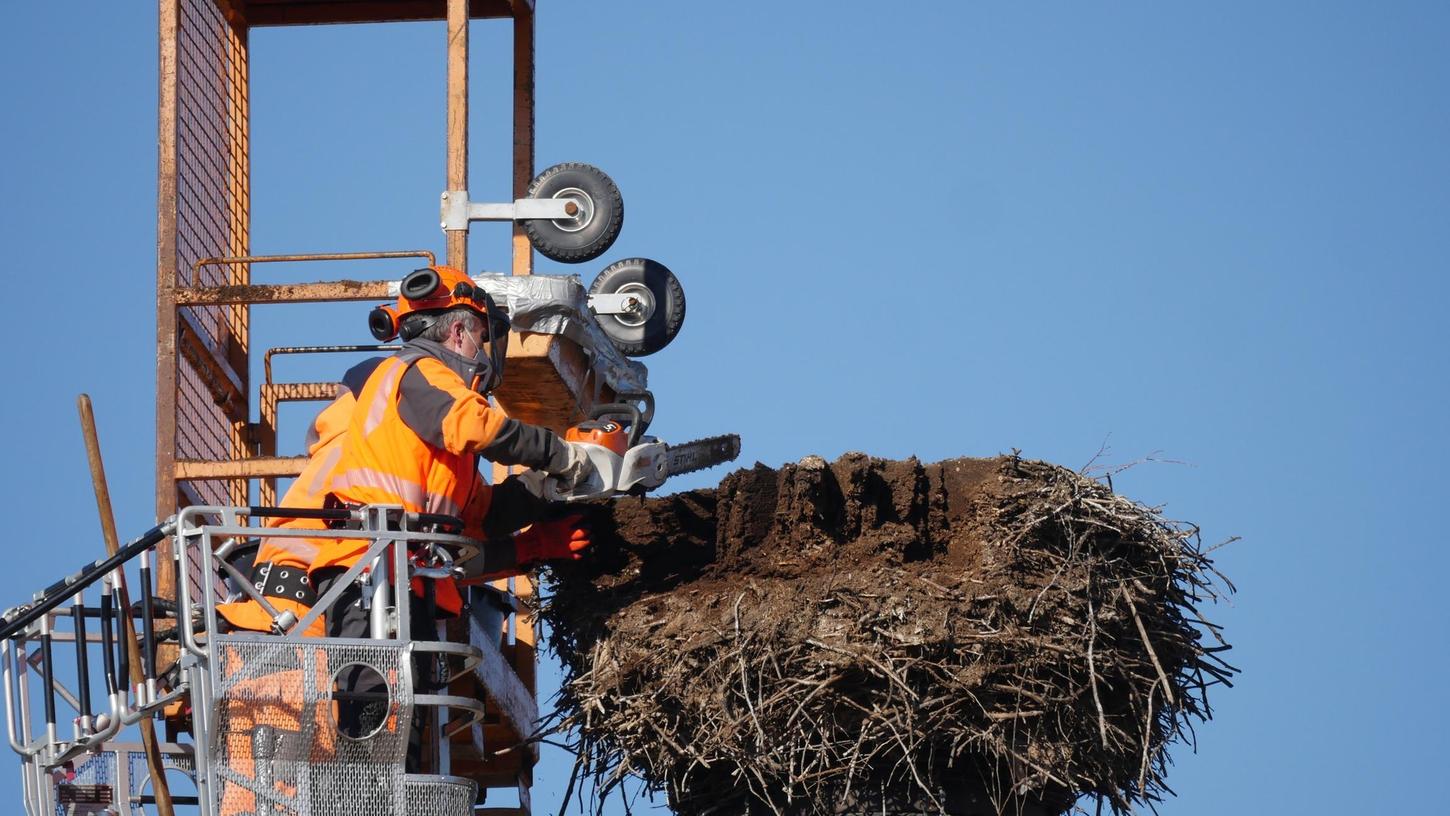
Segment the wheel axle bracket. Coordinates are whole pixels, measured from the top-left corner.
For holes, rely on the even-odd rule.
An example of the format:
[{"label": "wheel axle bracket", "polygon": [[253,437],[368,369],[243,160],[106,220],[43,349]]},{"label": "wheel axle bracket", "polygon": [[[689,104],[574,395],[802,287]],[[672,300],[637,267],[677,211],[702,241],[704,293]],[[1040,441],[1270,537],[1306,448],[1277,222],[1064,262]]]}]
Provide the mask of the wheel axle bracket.
[{"label": "wheel axle bracket", "polygon": [[569,220],[580,214],[577,202],[563,198],[531,199],[518,199],[510,203],[490,203],[470,201],[466,190],[442,192],[440,208],[441,228],[445,231],[466,231],[470,222],[477,221]]}]

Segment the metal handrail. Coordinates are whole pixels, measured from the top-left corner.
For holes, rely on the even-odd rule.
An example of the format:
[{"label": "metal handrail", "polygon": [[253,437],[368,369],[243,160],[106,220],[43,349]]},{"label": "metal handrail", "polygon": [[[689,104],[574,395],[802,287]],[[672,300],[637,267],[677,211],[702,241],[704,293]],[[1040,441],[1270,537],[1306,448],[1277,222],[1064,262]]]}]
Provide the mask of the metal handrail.
[{"label": "metal handrail", "polygon": [[410,251],[294,254],[253,256],[208,257],[197,260],[192,267],[192,287],[199,286],[200,270],[205,266],[281,262],[344,261],[390,259],[417,257],[425,258],[430,266],[436,266],[436,255],[430,250],[411,250]]},{"label": "metal handrail", "polygon": [[94,562],[75,573],[43,590],[36,601],[10,610],[0,621],[0,640],[12,638],[40,617],[63,603],[75,594],[98,581],[106,574],[144,553],[170,534],[174,528],[174,520],[168,519],[125,545],[114,556]]},{"label": "metal handrail", "polygon": [[[249,537],[366,540],[373,542],[365,553],[337,579],[331,590],[315,601],[310,612],[285,627],[288,633],[304,633],[337,599],[351,581],[359,577],[392,546],[392,575],[397,593],[405,592],[409,569],[406,543],[437,543],[455,552],[454,565],[461,565],[480,555],[479,542],[464,536],[417,529],[422,526],[462,526],[461,520],[448,516],[405,512],[401,506],[372,505],[356,510],[302,510],[278,507],[272,516],[344,520],[360,525],[357,529],[312,529],[262,528],[241,524],[240,516],[259,517],[266,508],[196,506],[187,508],[177,517],[175,553],[194,552],[199,556],[201,576],[213,575],[229,566],[218,560],[213,542]],[[203,631],[217,631],[216,607],[219,602],[211,583],[194,588],[186,570],[178,570],[178,608],[192,609],[199,601],[206,619]],[[199,640],[193,615],[179,615],[184,647],[199,657],[206,657],[206,645]],[[257,601],[266,609],[271,606],[249,581],[240,580],[237,588],[249,599]],[[407,632],[406,605],[401,605],[396,631]],[[222,523],[205,523],[206,518],[216,518]]]},{"label": "metal handrail", "polygon": [[265,352],[263,361],[264,375],[264,382],[268,385],[273,385],[272,368],[272,356],[277,355],[300,354],[345,353],[375,351],[397,351],[403,347],[395,344],[351,344],[349,345],[311,346],[277,347],[270,348]]}]

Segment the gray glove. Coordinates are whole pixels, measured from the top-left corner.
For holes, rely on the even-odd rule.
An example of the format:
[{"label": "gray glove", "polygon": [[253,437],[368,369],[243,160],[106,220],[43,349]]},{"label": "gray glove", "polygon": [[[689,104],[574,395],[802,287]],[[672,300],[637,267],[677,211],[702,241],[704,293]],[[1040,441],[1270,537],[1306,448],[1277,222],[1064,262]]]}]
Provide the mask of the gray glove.
[{"label": "gray glove", "polygon": [[546,471],[557,479],[561,491],[566,493],[589,479],[596,469],[582,444],[560,440],[560,446],[555,452]]}]

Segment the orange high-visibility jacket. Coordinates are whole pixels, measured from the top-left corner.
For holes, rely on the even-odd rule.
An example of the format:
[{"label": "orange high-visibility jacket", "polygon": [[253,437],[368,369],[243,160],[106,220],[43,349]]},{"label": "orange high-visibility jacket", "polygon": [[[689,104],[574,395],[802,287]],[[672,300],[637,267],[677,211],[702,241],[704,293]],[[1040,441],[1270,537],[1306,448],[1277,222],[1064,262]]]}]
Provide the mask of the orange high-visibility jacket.
[{"label": "orange high-visibility jacket", "polygon": [[[439,513],[463,518],[469,536],[487,539],[482,527],[491,505],[492,490],[477,471],[480,457],[499,463],[557,470],[567,461],[567,446],[552,431],[513,420],[469,387],[475,363],[430,340],[416,339],[377,366],[357,393],[357,400],[328,481],[328,490],[342,501],[354,504],[399,504],[411,512]],[[365,552],[369,542],[355,540],[324,540],[311,568],[314,575],[321,569],[352,566]],[[439,605],[445,609],[444,582],[440,582]]]},{"label": "orange high-visibility jacket", "polygon": [[[354,393],[384,358],[370,359],[353,367],[344,375],[339,396],[319,413],[308,430],[306,440],[309,462],[284,495],[280,506],[311,509],[323,509],[328,491],[327,478],[340,455],[343,438],[356,404]],[[296,569],[304,575],[318,554],[318,543],[312,539],[271,537],[262,539],[254,563],[253,576],[273,607],[279,612],[292,611],[300,620],[310,609],[310,604],[297,599],[265,593],[263,577],[277,569],[279,579],[287,571]],[[249,598],[242,601],[218,605],[218,612],[235,627],[260,632],[271,632],[272,618],[259,603]],[[265,526],[290,529],[326,529],[326,521],[311,519],[289,519],[275,518],[267,521]],[[304,633],[314,637],[323,635],[323,623],[319,619]]]}]

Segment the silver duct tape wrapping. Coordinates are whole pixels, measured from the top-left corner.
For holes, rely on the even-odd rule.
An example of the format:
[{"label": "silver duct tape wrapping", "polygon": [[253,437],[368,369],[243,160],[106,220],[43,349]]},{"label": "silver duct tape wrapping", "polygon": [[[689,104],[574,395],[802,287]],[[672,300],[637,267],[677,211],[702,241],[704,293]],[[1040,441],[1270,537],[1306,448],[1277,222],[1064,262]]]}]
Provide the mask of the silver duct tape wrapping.
[{"label": "silver duct tape wrapping", "polygon": [[[645,365],[626,357],[611,343],[588,309],[588,292],[578,275],[535,275],[519,276],[497,273],[483,273],[472,276],[476,284],[484,288],[500,305],[505,305],[516,330],[563,336],[580,345],[603,382],[617,392],[641,392],[648,388],[648,371]],[[390,296],[396,296],[398,284],[394,283],[389,289]]]}]

